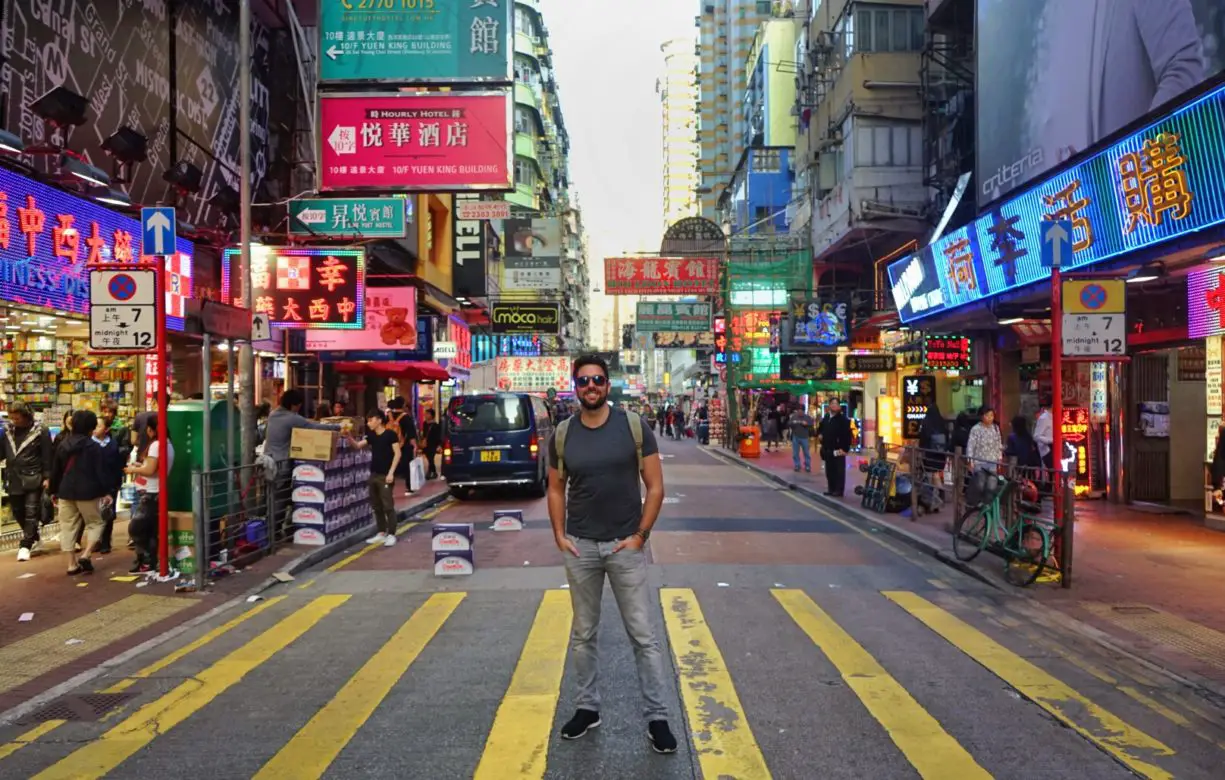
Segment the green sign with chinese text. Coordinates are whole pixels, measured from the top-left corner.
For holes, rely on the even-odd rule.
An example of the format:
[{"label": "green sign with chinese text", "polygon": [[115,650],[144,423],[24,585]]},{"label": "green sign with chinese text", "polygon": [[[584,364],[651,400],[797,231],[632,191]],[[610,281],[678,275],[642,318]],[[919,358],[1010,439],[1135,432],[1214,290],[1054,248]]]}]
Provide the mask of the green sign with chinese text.
[{"label": "green sign with chinese text", "polygon": [[412,201],[406,198],[390,197],[371,197],[365,198],[300,199],[289,201],[289,233],[296,235],[381,238],[404,238],[407,233],[407,211]]},{"label": "green sign with chinese text", "polygon": [[711,308],[708,302],[653,301],[649,302],[639,301],[636,308],[636,327],[639,332],[655,332],[666,331],[670,332],[703,333],[711,331]]}]

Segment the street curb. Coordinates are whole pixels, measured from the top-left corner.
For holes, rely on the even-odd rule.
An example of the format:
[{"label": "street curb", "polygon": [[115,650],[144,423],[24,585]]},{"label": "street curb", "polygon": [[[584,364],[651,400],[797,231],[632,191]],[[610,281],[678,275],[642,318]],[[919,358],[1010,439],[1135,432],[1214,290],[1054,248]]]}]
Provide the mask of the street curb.
[{"label": "street curb", "polygon": [[943,564],[998,590],[1004,591],[1003,585],[968,564],[948,554],[929,541],[906,530],[879,519],[855,507],[841,503],[768,470],[710,446],[699,446],[732,466],[738,466],[789,489],[820,505],[823,509],[842,513],[857,525],[868,524],[870,531],[876,531],[901,541],[909,546],[934,558]]},{"label": "street curb", "polygon": [[[210,621],[281,583],[272,575],[232,599],[102,662],[57,685],[42,692],[22,703],[0,713],[0,726],[9,725],[80,687],[85,685],[133,659],[162,645]],[[373,522],[334,542],[299,556],[276,572],[293,575],[338,554],[354,544],[375,527]],[[444,491],[396,514],[398,526],[412,518],[448,500],[451,495]]]}]

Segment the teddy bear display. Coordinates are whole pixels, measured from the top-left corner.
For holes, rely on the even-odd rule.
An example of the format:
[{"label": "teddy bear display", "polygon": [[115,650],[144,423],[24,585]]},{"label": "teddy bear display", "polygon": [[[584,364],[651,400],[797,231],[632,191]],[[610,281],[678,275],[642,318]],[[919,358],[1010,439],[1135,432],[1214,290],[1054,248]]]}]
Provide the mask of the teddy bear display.
[{"label": "teddy bear display", "polygon": [[387,320],[380,329],[380,334],[382,342],[387,345],[400,345],[408,347],[415,347],[417,342],[417,333],[415,324],[408,321],[408,309],[403,307],[388,308],[385,313]]}]

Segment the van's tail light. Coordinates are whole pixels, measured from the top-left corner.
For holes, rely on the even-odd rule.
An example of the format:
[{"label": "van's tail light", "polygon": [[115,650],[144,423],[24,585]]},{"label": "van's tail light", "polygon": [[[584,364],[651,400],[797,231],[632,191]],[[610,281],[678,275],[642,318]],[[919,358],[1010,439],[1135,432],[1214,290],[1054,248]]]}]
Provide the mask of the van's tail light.
[{"label": "van's tail light", "polygon": [[443,445],[443,462],[449,465],[452,461],[452,448],[449,440],[444,440]]},{"label": "van's tail light", "polygon": [[536,460],[538,458],[539,450],[539,441],[536,433],[532,431],[529,442],[529,450],[532,460]]}]

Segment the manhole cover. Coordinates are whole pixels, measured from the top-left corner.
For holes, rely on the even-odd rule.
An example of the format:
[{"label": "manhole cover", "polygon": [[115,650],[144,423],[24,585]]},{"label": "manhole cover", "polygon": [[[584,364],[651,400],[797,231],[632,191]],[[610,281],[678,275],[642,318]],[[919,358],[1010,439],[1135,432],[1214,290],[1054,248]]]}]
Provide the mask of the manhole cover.
[{"label": "manhole cover", "polygon": [[81,695],[63,697],[23,719],[22,723],[34,724],[55,720],[78,721],[96,721],[132,698],[134,693],[116,693],[112,694],[94,693]]}]

